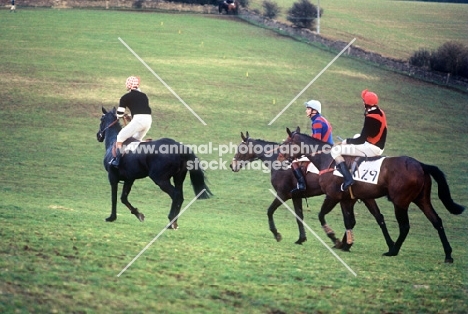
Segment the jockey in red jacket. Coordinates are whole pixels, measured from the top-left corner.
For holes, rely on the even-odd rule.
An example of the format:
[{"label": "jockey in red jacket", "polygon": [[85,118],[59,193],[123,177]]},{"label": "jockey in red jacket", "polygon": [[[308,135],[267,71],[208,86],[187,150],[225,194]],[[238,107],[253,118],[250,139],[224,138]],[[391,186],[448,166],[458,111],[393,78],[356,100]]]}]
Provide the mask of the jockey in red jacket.
[{"label": "jockey in red jacket", "polygon": [[371,92],[367,90],[362,91],[361,95],[365,108],[365,115],[364,124],[361,132],[358,137],[346,139],[340,143],[342,144],[332,147],[331,154],[336,163],[336,167],[342,174],[344,178],[344,182],[341,188],[343,192],[354,183],[353,178],[344,162],[342,155],[369,157],[379,156],[382,155],[385,145],[387,134],[387,123],[385,113],[378,107],[378,97],[375,93]]}]

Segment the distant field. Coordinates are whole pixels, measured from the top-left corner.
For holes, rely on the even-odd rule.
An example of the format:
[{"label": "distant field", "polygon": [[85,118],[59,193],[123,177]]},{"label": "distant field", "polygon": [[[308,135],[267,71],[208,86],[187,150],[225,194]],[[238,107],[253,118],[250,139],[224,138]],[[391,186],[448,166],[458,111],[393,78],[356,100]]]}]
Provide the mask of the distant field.
[{"label": "distant field", "polygon": [[[399,256],[391,258],[381,256],[387,249],[379,227],[361,203],[356,205],[355,243],[350,253],[334,251],[355,273],[356,277],[307,230],[308,240],[302,247],[293,243],[299,238],[295,219],[285,207],[278,208],[275,219],[284,241],[277,243],[268,228],[266,210],[273,199],[269,175],[258,168],[234,173],[227,168],[241,139],[239,133],[248,131],[252,137],[279,142],[286,137],[285,128],[299,126],[307,133],[311,122],[305,117],[303,102],[312,98],[319,99],[336,136],[347,137],[359,132],[362,125],[361,90],[368,88],[378,93],[390,123],[386,155],[408,155],[441,168],[446,174],[455,201],[467,206],[468,142],[467,116],[468,100],[465,93],[426,83],[377,68],[362,61],[341,57],[317,77],[336,55],[232,18],[201,15],[79,10],[23,9],[14,15],[0,10],[0,110],[1,114],[0,185],[0,313],[407,313],[465,313],[468,300],[468,224],[466,212],[459,216],[450,215],[438,199],[435,183],[432,198],[453,249],[454,264],[446,264],[436,230],[415,206],[409,207],[411,230]],[[205,170],[214,198],[193,203],[179,219],[180,230],[164,232],[120,277],[116,277],[165,227],[171,200],[148,179],[136,182],[129,199],[147,218],[142,224],[119,203],[117,222],[107,223],[103,220],[110,214],[110,190],[102,164],[103,144],[96,141],[102,106],[110,108],[117,105],[127,76],[139,75],[153,110],[154,124],[147,137],[168,137],[200,147],[230,146],[230,153],[203,149],[196,153],[204,161],[220,165]],[[305,222],[329,245],[316,216],[324,197],[316,197],[304,202]],[[122,43],[119,37],[207,123],[203,125]],[[399,230],[390,204],[384,197],[378,201],[393,238]],[[339,236],[345,232],[339,207],[326,217]],[[310,81],[318,78],[273,124],[268,125]],[[185,206],[195,197],[188,178],[184,186]]]},{"label": "distant field", "polygon": [[[468,44],[468,4],[432,3],[417,1],[362,0],[320,0],[320,6],[325,11],[320,21],[320,32],[323,36],[348,42],[357,37],[355,45],[370,51],[374,51],[383,55],[400,59],[406,59],[420,48],[435,49],[447,41],[456,40]],[[296,0],[277,0],[276,2],[282,10],[278,20],[286,21],[287,11]],[[250,0],[250,8],[261,10],[262,0]],[[317,6],[319,1],[310,1]]]}]

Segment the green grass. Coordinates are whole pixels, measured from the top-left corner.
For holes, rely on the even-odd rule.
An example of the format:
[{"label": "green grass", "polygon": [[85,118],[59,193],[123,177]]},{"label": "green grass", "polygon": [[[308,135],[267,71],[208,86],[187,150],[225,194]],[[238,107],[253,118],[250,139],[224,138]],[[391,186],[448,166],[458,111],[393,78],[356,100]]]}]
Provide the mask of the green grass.
[{"label": "green grass", "polygon": [[[356,278],[308,232],[309,241],[300,247],[292,243],[299,237],[293,216],[282,206],[274,217],[284,240],[277,244],[268,229],[266,210],[272,199],[268,174],[252,170],[239,171],[207,169],[209,185],[215,195],[211,200],[197,201],[180,217],[180,231],[166,231],[118,278],[118,274],[166,226],[170,200],[148,180],[137,181],[129,200],[148,217],[142,224],[121,205],[116,223],[104,223],[110,211],[110,191],[102,162],[104,146],[95,139],[102,107],[117,106],[127,75],[139,75],[154,112],[154,125],[147,137],[170,137],[189,144],[235,145],[240,142],[240,132],[250,131],[251,136],[279,142],[286,136],[285,128],[299,126],[306,131],[309,127],[302,102],[315,97],[323,102],[324,112],[333,125],[335,135],[350,136],[359,131],[362,124],[361,89],[368,88],[378,93],[389,120],[388,155],[409,155],[429,164],[437,164],[447,175],[454,200],[468,205],[466,194],[467,162],[466,94],[404,77],[355,60],[340,58],[272,125],[267,125],[336,55],[235,20],[198,15],[154,14],[104,11],[31,9],[12,14],[1,10],[0,29],[1,135],[0,214],[0,312],[95,313],[157,312],[172,313],[326,313],[385,312],[462,313],[467,310],[467,215],[450,216],[433,192],[433,201],[454,250],[455,264],[445,265],[441,244],[429,221],[412,205],[410,209],[411,231],[398,257],[383,258],[386,246],[377,225],[361,204],[356,205],[355,243],[351,253],[336,252],[357,274]],[[202,125],[118,40],[119,36],[207,123]],[[316,217],[323,197],[309,199],[305,209],[306,223],[325,240]],[[378,200],[393,238],[398,229],[390,203]],[[340,234],[344,231],[339,209],[326,216],[330,225]],[[197,153],[204,161],[218,161],[218,153]],[[185,185],[185,206],[194,196],[188,179]],[[234,152],[220,156],[228,164]]]},{"label": "green grass", "polygon": [[[353,44],[366,50],[376,52],[388,57],[406,60],[416,51],[422,48],[430,50],[436,49],[446,42],[451,40],[468,43],[468,34],[466,27],[468,16],[468,4],[432,3],[417,1],[362,0],[320,0],[320,6],[324,11],[320,24],[320,34],[327,38],[349,42],[354,38],[358,40]],[[278,20],[286,22],[287,11],[291,8],[295,0],[277,0],[276,2],[281,9]],[[249,5],[252,9],[257,9],[263,12],[261,5],[263,0],[250,0]],[[311,1],[314,5],[318,5],[318,1]]]}]

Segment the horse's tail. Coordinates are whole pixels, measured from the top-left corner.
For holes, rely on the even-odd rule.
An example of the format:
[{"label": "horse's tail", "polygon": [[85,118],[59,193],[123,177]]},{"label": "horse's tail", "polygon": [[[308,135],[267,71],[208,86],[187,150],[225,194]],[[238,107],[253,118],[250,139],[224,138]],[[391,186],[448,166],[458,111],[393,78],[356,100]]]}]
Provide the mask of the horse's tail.
[{"label": "horse's tail", "polygon": [[438,185],[438,196],[448,211],[453,214],[458,215],[462,213],[465,209],[465,207],[458,204],[453,201],[447,181],[444,173],[436,166],[428,165],[421,163],[423,168],[424,172],[430,175],[434,178]]},{"label": "horse's tail", "polygon": [[206,199],[210,198],[213,194],[208,187],[206,182],[207,180],[204,171],[201,166],[197,157],[192,153],[189,157],[189,162],[187,166],[188,170],[189,170],[191,182],[194,190],[195,195],[200,195],[197,199]]}]

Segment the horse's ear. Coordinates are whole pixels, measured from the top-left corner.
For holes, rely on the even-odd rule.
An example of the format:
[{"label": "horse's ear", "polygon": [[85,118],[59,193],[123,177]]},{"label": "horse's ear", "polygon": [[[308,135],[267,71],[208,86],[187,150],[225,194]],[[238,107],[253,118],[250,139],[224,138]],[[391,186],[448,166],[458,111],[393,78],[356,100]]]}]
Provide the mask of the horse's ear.
[{"label": "horse's ear", "polygon": [[107,113],[107,111],[103,106],[102,108],[102,113],[105,114]]},{"label": "horse's ear", "polygon": [[301,127],[297,126],[296,131],[296,133],[300,133],[300,128]]},{"label": "horse's ear", "polygon": [[286,128],[286,130],[289,136],[291,136],[291,132],[292,133],[289,128]]},{"label": "horse's ear", "polygon": [[246,137],[247,139],[250,138],[249,132],[247,130],[246,132]]},{"label": "horse's ear", "polygon": [[113,113],[116,113],[116,107],[114,106],[112,110]]},{"label": "horse's ear", "polygon": [[241,134],[242,141],[246,142],[244,141],[246,141],[246,137],[244,135],[242,131]]}]

